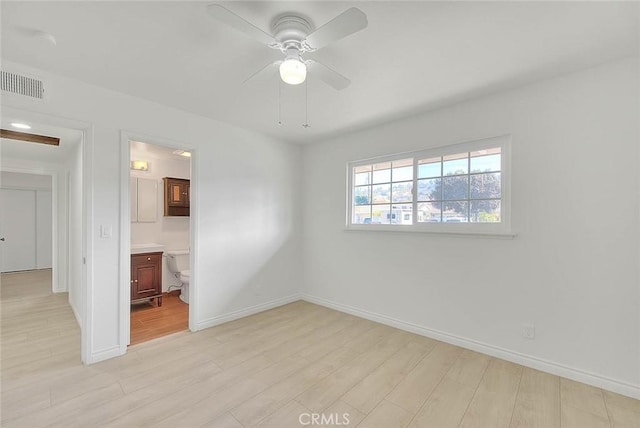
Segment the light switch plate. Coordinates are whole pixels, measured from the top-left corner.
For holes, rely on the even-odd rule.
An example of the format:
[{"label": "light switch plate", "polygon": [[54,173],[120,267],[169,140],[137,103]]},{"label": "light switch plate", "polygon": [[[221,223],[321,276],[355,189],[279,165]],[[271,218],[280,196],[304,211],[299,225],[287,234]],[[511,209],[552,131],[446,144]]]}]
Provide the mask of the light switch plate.
[{"label": "light switch plate", "polygon": [[100,230],[100,234],[101,238],[111,238],[112,236],[112,226],[110,225],[101,225]]}]

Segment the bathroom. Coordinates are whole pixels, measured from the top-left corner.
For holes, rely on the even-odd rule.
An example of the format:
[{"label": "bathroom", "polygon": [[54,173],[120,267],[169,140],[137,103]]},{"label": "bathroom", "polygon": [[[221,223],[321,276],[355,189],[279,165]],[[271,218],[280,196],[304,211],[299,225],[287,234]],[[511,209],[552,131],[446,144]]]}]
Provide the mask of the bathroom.
[{"label": "bathroom", "polygon": [[130,171],[131,221],[130,233],[131,239],[131,296],[130,345],[136,344],[188,329],[189,311],[190,247],[190,204],[191,152],[137,141],[130,141],[130,151],[131,167]]}]

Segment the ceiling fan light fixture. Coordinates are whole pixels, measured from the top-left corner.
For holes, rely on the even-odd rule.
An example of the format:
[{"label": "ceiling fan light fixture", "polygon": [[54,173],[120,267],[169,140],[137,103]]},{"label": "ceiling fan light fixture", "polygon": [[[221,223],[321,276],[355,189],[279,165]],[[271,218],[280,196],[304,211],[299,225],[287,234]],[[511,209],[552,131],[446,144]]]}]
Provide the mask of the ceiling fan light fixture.
[{"label": "ceiling fan light fixture", "polygon": [[303,62],[296,58],[288,58],[280,64],[279,70],[281,79],[286,83],[292,85],[297,85],[302,83],[306,80],[307,68]]}]

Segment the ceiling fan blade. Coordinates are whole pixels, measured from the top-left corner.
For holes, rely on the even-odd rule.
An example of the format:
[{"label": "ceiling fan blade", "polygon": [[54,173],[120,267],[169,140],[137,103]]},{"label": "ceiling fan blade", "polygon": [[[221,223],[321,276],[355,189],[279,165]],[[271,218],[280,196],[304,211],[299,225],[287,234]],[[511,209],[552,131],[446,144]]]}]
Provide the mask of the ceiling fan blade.
[{"label": "ceiling fan blade", "polygon": [[368,23],[366,15],[360,10],[354,7],[349,9],[336,17],[307,36],[305,42],[307,46],[314,50],[320,49],[332,42],[343,38],[349,35],[359,31],[367,27]]},{"label": "ceiling fan blade", "polygon": [[340,90],[344,89],[350,85],[351,81],[347,78],[339,73],[323,64],[318,62],[314,60],[309,60],[308,65],[309,71],[311,75],[316,77],[335,89]]},{"label": "ceiling fan blade", "polygon": [[245,20],[243,18],[220,5],[215,4],[207,6],[207,12],[215,19],[241,32],[259,42],[271,47],[277,46],[278,42],[269,34]]},{"label": "ceiling fan blade", "polygon": [[270,77],[274,74],[277,68],[283,61],[276,61],[267,64],[247,78],[241,83],[244,84],[251,80],[259,80]]}]

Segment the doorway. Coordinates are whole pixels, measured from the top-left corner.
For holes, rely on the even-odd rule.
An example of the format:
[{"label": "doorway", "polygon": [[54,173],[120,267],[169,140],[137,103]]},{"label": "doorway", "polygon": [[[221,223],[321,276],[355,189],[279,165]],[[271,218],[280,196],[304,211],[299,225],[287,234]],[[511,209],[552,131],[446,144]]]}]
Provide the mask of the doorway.
[{"label": "doorway", "polygon": [[53,274],[52,270],[53,244],[53,223],[52,176],[16,172],[0,171],[0,178],[0,267],[3,282],[2,291],[2,299],[17,298],[24,298],[47,295],[53,292]]},{"label": "doorway", "polygon": [[[83,263],[85,251],[84,174],[83,150],[85,135],[84,129],[67,127],[54,118],[8,108],[2,119],[3,137],[0,143],[2,154],[0,169],[0,233],[4,238],[0,246],[0,270],[2,274],[2,305],[19,301],[33,305],[33,314],[38,313],[37,305],[43,305],[42,311],[55,306],[61,317],[53,318],[47,324],[47,331],[68,331],[67,349],[83,361],[87,362],[86,333],[83,328],[86,290],[86,271]],[[74,228],[69,227],[69,215],[78,220]],[[68,318],[76,320],[77,328],[70,327]],[[39,142],[43,140],[56,140],[55,144]],[[57,326],[54,320],[58,320],[65,325]]]},{"label": "doorway", "polygon": [[52,241],[53,225],[51,176],[8,172],[2,171],[0,178],[0,217],[2,221],[0,225],[0,234],[2,242],[0,261],[0,269],[1,273],[47,269],[52,269]]},{"label": "doorway", "polygon": [[191,276],[193,239],[192,217],[193,196],[192,170],[193,151],[181,145],[143,136],[133,136],[123,132],[122,145],[122,192],[123,210],[121,259],[123,276],[122,299],[123,314],[127,319],[128,329],[122,332],[128,345],[134,345],[170,334],[188,330],[195,300],[192,293],[194,282]]}]

